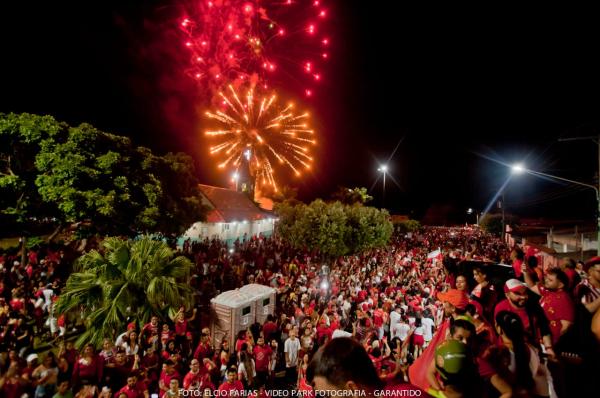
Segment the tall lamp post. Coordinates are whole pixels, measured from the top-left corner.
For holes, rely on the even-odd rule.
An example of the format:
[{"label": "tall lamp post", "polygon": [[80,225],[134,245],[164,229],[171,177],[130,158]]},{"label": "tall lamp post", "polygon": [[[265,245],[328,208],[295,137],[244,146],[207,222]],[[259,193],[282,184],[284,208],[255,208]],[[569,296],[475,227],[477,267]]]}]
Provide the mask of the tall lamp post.
[{"label": "tall lamp post", "polygon": [[470,215],[474,213],[475,213],[476,219],[476,225],[479,225],[479,212],[475,210],[472,208],[468,208],[467,210],[467,214]]},{"label": "tall lamp post", "polygon": [[562,181],[577,185],[586,187],[594,190],[596,196],[597,206],[597,254],[600,255],[600,192],[599,187],[591,184],[584,183],[577,181],[561,177],[540,172],[526,169],[521,165],[512,165],[512,171],[516,173],[520,173],[525,172],[533,175],[545,177]]},{"label": "tall lamp post", "polygon": [[386,174],[388,169],[387,165],[383,165],[378,168],[378,171],[383,173],[383,197],[382,201],[383,205],[382,207],[385,207],[385,192],[386,178]]}]

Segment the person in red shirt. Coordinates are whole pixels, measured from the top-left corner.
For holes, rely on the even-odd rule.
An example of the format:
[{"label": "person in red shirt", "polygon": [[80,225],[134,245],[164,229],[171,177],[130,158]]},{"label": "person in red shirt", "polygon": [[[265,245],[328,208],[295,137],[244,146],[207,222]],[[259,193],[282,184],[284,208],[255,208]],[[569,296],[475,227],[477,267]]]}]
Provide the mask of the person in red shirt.
[{"label": "person in red shirt", "polygon": [[230,396],[235,397],[239,397],[244,390],[242,382],[237,379],[237,370],[232,367],[227,370],[226,381],[219,386],[218,390],[221,397],[226,397]]},{"label": "person in red shirt", "polygon": [[193,359],[190,364],[191,368],[189,372],[186,375],[183,380],[183,388],[186,390],[199,390],[201,382],[205,373],[207,373],[206,368],[200,366],[199,360]]},{"label": "person in red shirt", "polygon": [[164,362],[164,367],[159,379],[159,397],[163,397],[170,387],[171,380],[175,379],[179,380],[181,378],[178,372],[175,370],[174,365],[176,364],[170,359]]},{"label": "person in red shirt", "polygon": [[93,345],[87,344],[85,347],[81,357],[76,361],[72,375],[72,386],[78,386],[95,385],[99,384],[102,379],[104,367],[104,360],[96,355]]},{"label": "person in red shirt", "polygon": [[123,393],[129,398],[148,398],[149,395],[144,383],[142,382],[138,382],[137,377],[134,373],[127,378],[127,384],[116,393],[114,397],[119,397]]},{"label": "person in red shirt", "polygon": [[524,272],[525,280],[532,291],[542,296],[540,303],[549,322],[552,336],[552,343],[556,344],[572,325],[575,317],[575,308],[570,296],[565,290],[569,284],[569,280],[566,274],[558,268],[548,269],[544,278],[544,284],[535,285],[528,272]]},{"label": "person in red shirt", "polygon": [[264,385],[265,385],[268,379],[269,371],[269,364],[272,351],[271,347],[264,344],[264,338],[260,336],[257,340],[257,345],[253,347],[253,352],[255,363],[256,376],[257,384],[257,388],[259,388]]},{"label": "person in red shirt", "polygon": [[150,322],[143,326],[142,331],[141,329],[140,337],[142,348],[146,348],[150,345],[154,345],[158,338],[159,330],[159,318],[156,316],[152,316]]},{"label": "person in red shirt", "polygon": [[270,341],[274,336],[277,332],[278,328],[276,322],[275,324],[273,315],[269,314],[267,317],[267,320],[263,326],[263,334],[266,341]]},{"label": "person in red shirt", "polygon": [[194,358],[200,360],[212,357],[212,355],[213,351],[209,341],[209,335],[203,332],[201,335],[201,339],[199,344],[194,353]]},{"label": "person in red shirt", "polygon": [[516,279],[510,279],[505,282],[504,289],[506,298],[496,305],[494,315],[494,320],[499,312],[504,311],[512,312],[519,316],[524,326],[529,343],[535,346],[539,344],[540,338],[545,348],[546,352],[550,358],[554,359],[556,355],[553,350],[551,333],[548,321],[542,309],[537,301],[529,298],[527,285]]}]

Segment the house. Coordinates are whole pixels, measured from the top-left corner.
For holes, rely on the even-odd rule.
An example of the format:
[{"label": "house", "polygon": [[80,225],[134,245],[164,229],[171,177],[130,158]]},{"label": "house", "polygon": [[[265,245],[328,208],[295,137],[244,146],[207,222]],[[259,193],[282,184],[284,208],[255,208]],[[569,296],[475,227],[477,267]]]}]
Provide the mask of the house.
[{"label": "house", "polygon": [[215,238],[225,241],[230,245],[237,239],[243,240],[255,235],[270,236],[273,232],[276,219],[272,212],[259,208],[249,197],[247,193],[229,189],[199,184],[203,204],[209,207],[206,221],[194,223],[183,235],[181,240],[203,240],[207,238],[211,239]]},{"label": "house", "polygon": [[568,257],[577,260],[586,260],[597,254],[597,228],[595,224],[578,220],[521,220],[519,227],[507,226],[507,244],[512,247],[517,244],[524,248],[532,248],[537,254],[543,265],[553,266],[559,264],[561,260]]}]

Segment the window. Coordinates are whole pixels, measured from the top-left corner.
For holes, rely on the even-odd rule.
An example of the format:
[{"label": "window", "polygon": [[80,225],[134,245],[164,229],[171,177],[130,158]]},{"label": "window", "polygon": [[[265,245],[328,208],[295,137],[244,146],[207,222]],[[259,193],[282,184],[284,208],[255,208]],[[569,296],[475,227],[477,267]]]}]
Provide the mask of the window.
[{"label": "window", "polygon": [[229,225],[228,223],[224,223],[223,225],[222,223],[222,232],[228,231],[229,229]]},{"label": "window", "polygon": [[251,312],[251,308],[249,305],[248,307],[244,307],[242,310],[242,316],[245,316],[250,314]]},{"label": "window", "polygon": [[266,298],[265,300],[264,298],[262,305],[264,306],[268,306],[270,303],[270,298]]}]

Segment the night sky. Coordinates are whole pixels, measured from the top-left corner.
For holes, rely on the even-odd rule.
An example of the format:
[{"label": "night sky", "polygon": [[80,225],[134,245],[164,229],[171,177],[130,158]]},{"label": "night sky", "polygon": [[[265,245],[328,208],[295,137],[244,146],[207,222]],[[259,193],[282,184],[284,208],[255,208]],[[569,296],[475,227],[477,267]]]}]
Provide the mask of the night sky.
[{"label": "night sky", "polygon": [[[528,168],[593,184],[597,181],[598,151],[593,141],[559,142],[559,138],[600,135],[600,67],[597,54],[600,47],[600,27],[591,10],[502,8],[424,9],[402,8],[393,1],[330,1],[332,56],[316,98],[304,103],[319,134],[314,173],[298,183],[302,200],[328,196],[338,185],[373,187],[374,205],[382,205],[382,180],[375,183],[378,165],[387,161],[399,141],[403,140],[388,165],[399,186],[387,177],[385,205],[394,213],[409,213],[420,219],[434,209],[446,209],[450,221],[465,222],[467,207],[483,210],[510,173],[506,167],[485,158],[493,158],[509,163],[523,160]],[[119,1],[25,2],[3,7],[0,13],[0,112],[24,112],[48,114],[74,125],[87,121],[100,129],[127,136],[159,153],[184,150],[196,159],[202,182],[225,186],[228,175],[218,173],[208,157],[197,90],[181,70],[185,61],[175,27],[180,15],[180,3],[164,0],[123,0]],[[525,216],[536,216],[593,219],[596,205],[592,191],[524,175],[513,177],[506,190],[507,210]]]}]

